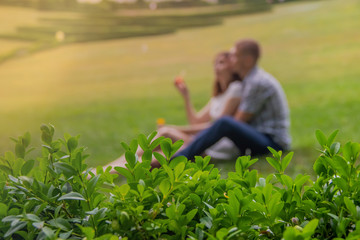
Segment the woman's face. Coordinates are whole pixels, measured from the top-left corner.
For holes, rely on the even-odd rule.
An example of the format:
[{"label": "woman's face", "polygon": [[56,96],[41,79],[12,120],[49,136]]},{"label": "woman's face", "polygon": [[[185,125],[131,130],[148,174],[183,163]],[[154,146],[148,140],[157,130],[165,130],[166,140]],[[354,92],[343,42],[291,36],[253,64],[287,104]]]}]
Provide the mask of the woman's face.
[{"label": "woman's face", "polygon": [[230,59],[229,56],[221,55],[216,58],[214,66],[215,72],[215,74],[219,77],[224,76],[224,77],[232,74],[231,65]]}]

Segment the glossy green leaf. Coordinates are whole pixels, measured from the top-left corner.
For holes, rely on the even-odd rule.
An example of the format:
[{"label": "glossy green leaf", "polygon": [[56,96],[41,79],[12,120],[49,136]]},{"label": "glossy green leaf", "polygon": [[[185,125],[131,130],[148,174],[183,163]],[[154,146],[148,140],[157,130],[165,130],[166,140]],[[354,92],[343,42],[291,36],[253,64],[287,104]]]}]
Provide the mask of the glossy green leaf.
[{"label": "glossy green leaf", "polygon": [[167,159],[170,159],[171,153],[171,145],[168,141],[164,140],[160,142],[161,149]]},{"label": "glossy green leaf", "polygon": [[294,152],[291,152],[289,153],[282,159],[281,164],[281,168],[283,172],[284,172],[291,161],[293,156]]},{"label": "glossy green leaf", "polygon": [[240,203],[236,196],[236,193],[232,190],[231,189],[228,193],[228,198],[229,196],[228,201],[230,206],[233,212],[233,214],[238,215],[239,213],[240,207]]},{"label": "glossy green leaf", "polygon": [[6,238],[13,235],[15,233],[20,230],[24,228],[27,224],[26,222],[17,222],[17,223],[11,226],[5,234],[4,237]]},{"label": "glossy green leaf", "polygon": [[145,161],[152,161],[152,156],[153,158],[152,151],[153,150],[148,149],[146,150],[145,150],[142,156],[142,160]]},{"label": "glossy green leaf", "polygon": [[167,179],[171,182],[170,183],[174,184],[175,178],[174,173],[172,169],[166,165],[165,165],[163,166],[162,166],[167,174],[168,174],[169,178]]},{"label": "glossy green leaf", "polygon": [[157,159],[161,166],[163,166],[167,164],[167,162],[164,156],[159,153],[155,152],[153,152],[154,157]]},{"label": "glossy green leaf", "polygon": [[321,176],[327,173],[326,161],[325,161],[323,156],[320,156],[315,162],[313,166],[313,168],[315,172],[318,176]]},{"label": "glossy green leaf", "polygon": [[42,132],[41,138],[43,142],[49,145],[51,145],[53,135],[52,135],[50,130],[44,123],[40,128]]},{"label": "glossy green leaf", "polygon": [[150,143],[154,138],[157,134],[157,132],[155,131],[153,132],[152,133],[148,135],[147,140],[148,143]]},{"label": "glossy green leaf", "polygon": [[135,166],[137,161],[136,158],[135,153],[131,151],[126,151],[125,153],[125,157],[127,162],[131,169],[133,169]]},{"label": "glossy green leaf", "polygon": [[279,172],[281,172],[281,167],[280,163],[276,160],[272,158],[268,157],[266,157],[267,162],[276,170]]},{"label": "glossy green leaf", "polygon": [[216,232],[216,239],[221,240],[225,239],[225,238],[228,234],[228,230],[226,228],[222,228]]},{"label": "glossy green leaf", "polygon": [[276,218],[278,215],[283,209],[284,204],[281,200],[281,195],[280,193],[276,193],[272,195],[271,198],[266,198],[267,202],[266,204],[268,208],[269,212],[270,216],[271,214],[272,219]]},{"label": "glossy green leaf", "polygon": [[78,145],[78,140],[74,137],[72,137],[68,139],[67,142],[67,147],[69,152],[71,153],[76,149]]},{"label": "glossy green leaf", "polygon": [[138,143],[137,139],[133,139],[130,143],[129,147],[130,145],[130,151],[135,154],[137,151],[138,145]]},{"label": "glossy green leaf", "polygon": [[162,196],[167,196],[168,192],[169,194],[170,186],[171,186],[169,180],[165,179],[160,183],[159,188],[160,192],[164,195]]},{"label": "glossy green leaf", "polygon": [[0,165],[0,170],[2,170],[5,174],[10,175],[8,174],[13,174],[12,171],[12,169],[7,166],[3,165]]},{"label": "glossy green leaf", "polygon": [[173,144],[172,144],[171,148],[171,152],[170,157],[172,157],[181,147],[184,143],[184,142],[183,140],[179,140],[177,141]]},{"label": "glossy green leaf", "polygon": [[343,155],[346,160],[347,161],[352,164],[354,164],[357,159],[359,155],[360,147],[358,143],[355,143],[349,142],[347,143],[346,143],[343,149]]},{"label": "glossy green leaf", "polygon": [[[292,227],[287,227],[285,231],[284,230],[283,239],[297,239],[297,237],[299,233],[299,231]],[[300,238],[298,239],[304,239],[302,238],[298,237]]]},{"label": "glossy green leaf", "polygon": [[357,216],[357,212],[355,204],[347,197],[344,197],[344,202],[346,206],[346,207],[352,216],[356,218]]},{"label": "glossy green leaf", "polygon": [[120,174],[127,178],[128,181],[133,179],[133,176],[129,170],[125,168],[121,167],[114,167],[115,170]]},{"label": "glossy green leaf", "polygon": [[169,167],[173,169],[179,164],[182,162],[186,164],[188,160],[187,159],[185,156],[178,156],[176,157],[170,161],[169,166]]},{"label": "glossy green leaf", "polygon": [[33,214],[25,214],[26,219],[27,219],[34,222],[40,222],[41,220],[39,217]]},{"label": "glossy green leaf", "polygon": [[297,175],[296,179],[295,179],[294,183],[299,191],[300,191],[302,187],[310,178],[310,176],[308,175]]},{"label": "glossy green leaf", "polygon": [[130,151],[130,147],[124,142],[122,142],[120,143],[125,151]]},{"label": "glossy green leaf", "polygon": [[20,143],[17,143],[15,146],[15,151],[16,157],[20,158],[24,158],[25,156],[25,150],[24,146]]},{"label": "glossy green leaf", "polygon": [[250,187],[255,187],[256,185],[257,180],[258,176],[258,172],[257,170],[253,170],[249,172],[247,176],[247,180],[249,184]]},{"label": "glossy green leaf", "polygon": [[198,209],[194,209],[192,210],[186,214],[187,223],[188,222],[189,222],[194,218],[198,211]]},{"label": "glossy green leaf", "polygon": [[86,239],[87,240],[93,240],[95,236],[95,230],[93,228],[89,227],[84,227],[80,225],[77,226],[81,229],[81,230],[84,235],[85,235]]},{"label": "glossy green leaf", "polygon": [[303,236],[305,238],[311,237],[314,234],[319,222],[319,220],[318,219],[314,219],[310,221],[303,229],[302,237]]},{"label": "glossy green leaf", "polygon": [[341,190],[344,191],[348,191],[349,187],[348,183],[342,178],[336,177],[338,178],[333,178],[332,180],[335,185]]},{"label": "glossy green leaf", "polygon": [[139,184],[137,186],[138,191],[141,197],[143,195],[145,188],[143,185]]},{"label": "glossy green leaf", "polygon": [[201,198],[200,198],[197,194],[191,193],[189,196],[192,201],[198,206],[200,206],[202,202]]},{"label": "glossy green leaf", "polygon": [[143,149],[144,151],[148,149],[148,141],[145,135],[144,134],[140,134],[138,137],[138,142],[142,150]]},{"label": "glossy green leaf", "polygon": [[26,148],[30,145],[31,139],[31,134],[28,132],[26,132],[22,138],[22,143],[25,148]]},{"label": "glossy green leaf", "polygon": [[152,151],[153,150],[160,145],[161,141],[162,141],[166,138],[162,136],[161,137],[154,139],[151,143],[149,147]]},{"label": "glossy green leaf", "polygon": [[270,184],[266,184],[266,185],[263,189],[263,194],[265,199],[265,203],[269,201],[270,201],[271,195],[272,197],[272,192],[273,186]]},{"label": "glossy green leaf", "polygon": [[66,163],[62,162],[57,162],[53,164],[56,172],[59,173],[63,173],[65,177],[69,178],[75,175],[77,175],[77,171],[70,165]]},{"label": "glossy green leaf", "polygon": [[259,160],[257,159],[253,159],[249,161],[248,160],[248,164],[247,162],[246,168],[248,168],[254,164]]},{"label": "glossy green leaf", "polygon": [[1,202],[0,203],[0,217],[3,217],[7,215],[8,206],[5,204]]},{"label": "glossy green leaf", "polygon": [[346,161],[340,156],[336,155],[336,157],[335,155],[331,161],[328,157],[327,159],[330,160],[329,162],[334,169],[339,172],[342,176],[349,177],[350,173],[349,171],[349,167]]},{"label": "glossy green leaf", "polygon": [[21,169],[21,173],[22,175],[26,175],[32,170],[34,166],[35,160],[27,160],[24,165],[23,165]]},{"label": "glossy green leaf", "polygon": [[245,170],[243,165],[242,163],[242,159],[245,158],[247,159],[247,156],[240,156],[242,157],[238,157],[235,164],[235,171],[242,176]]},{"label": "glossy green leaf", "polygon": [[322,131],[318,130],[316,130],[315,134],[318,141],[321,146],[324,147],[326,146],[328,141],[327,141],[326,137]]},{"label": "glossy green leaf", "polygon": [[71,163],[73,168],[80,172],[82,171],[82,161],[83,163],[82,154],[79,152],[78,152],[75,157],[75,158],[72,159],[72,163]]},{"label": "glossy green leaf", "polygon": [[64,231],[68,231],[72,228],[70,223],[66,220],[62,218],[54,218],[56,219],[52,219],[48,221],[48,225],[49,224],[54,227],[57,228],[58,228]]},{"label": "glossy green leaf", "polygon": [[95,190],[98,182],[100,178],[100,175],[97,175],[93,177],[87,182],[87,185],[86,183],[88,194],[91,196]]},{"label": "glossy green leaf", "polygon": [[62,233],[59,234],[59,238],[62,239],[68,239],[71,235],[73,231],[74,230],[72,230]]},{"label": "glossy green leaf", "polygon": [[276,159],[280,159],[281,155],[280,156],[279,152],[274,149],[270,147],[268,147],[268,149],[273,155]]},{"label": "glossy green leaf", "polygon": [[76,192],[72,192],[68,193],[64,195],[61,196],[58,200],[58,201],[65,200],[76,200],[85,201],[85,199],[80,193]]},{"label": "glossy green leaf", "polygon": [[283,183],[288,189],[292,189],[293,182],[292,178],[287,175],[281,175],[281,180],[282,178]]},{"label": "glossy green leaf", "polygon": [[185,167],[185,163],[184,162],[180,162],[175,168],[174,170],[175,178],[175,179],[179,179],[178,178],[182,172],[183,172]]},{"label": "glossy green leaf", "polygon": [[170,219],[176,219],[177,217],[176,210],[176,206],[174,205],[170,205],[166,210],[166,216]]},{"label": "glossy green leaf", "polygon": [[340,143],[336,142],[334,143],[332,143],[330,147],[330,149],[331,155],[338,154],[340,149]]},{"label": "glossy green leaf", "polygon": [[331,146],[333,143],[339,131],[340,130],[336,130],[332,133],[331,134],[328,139],[327,144],[329,146]]},{"label": "glossy green leaf", "polygon": [[35,228],[40,229],[42,229],[44,226],[45,222],[43,221],[41,222],[33,222],[32,224]]}]

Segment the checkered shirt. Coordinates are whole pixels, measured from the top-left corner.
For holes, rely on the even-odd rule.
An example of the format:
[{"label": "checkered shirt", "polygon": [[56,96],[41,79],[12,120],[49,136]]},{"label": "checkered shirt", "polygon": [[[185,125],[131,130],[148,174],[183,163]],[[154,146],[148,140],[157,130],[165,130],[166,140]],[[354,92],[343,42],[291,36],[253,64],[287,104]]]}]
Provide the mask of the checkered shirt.
[{"label": "checkered shirt", "polygon": [[290,123],[289,118],[289,110],[285,94],[279,82],[271,75],[258,67],[254,67],[248,75],[243,79],[242,98],[239,108],[239,110],[244,112],[253,114],[253,116],[249,123],[253,127],[258,131],[269,136],[279,145],[285,149],[290,149],[291,139],[289,133],[289,127]]}]

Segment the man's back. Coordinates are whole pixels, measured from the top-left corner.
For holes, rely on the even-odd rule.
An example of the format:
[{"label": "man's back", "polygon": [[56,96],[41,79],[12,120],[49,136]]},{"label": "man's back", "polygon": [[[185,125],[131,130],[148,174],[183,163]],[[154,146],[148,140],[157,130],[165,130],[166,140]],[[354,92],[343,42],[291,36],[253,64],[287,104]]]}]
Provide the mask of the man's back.
[{"label": "man's back", "polygon": [[288,130],[290,124],[289,119],[289,112],[286,97],[282,88],[278,81],[274,77],[258,67],[255,67],[244,80],[243,83],[242,101],[239,107],[239,110],[244,112],[251,113],[253,116],[249,123],[253,127],[258,131],[271,137],[274,141],[285,149],[289,149],[291,141]]}]

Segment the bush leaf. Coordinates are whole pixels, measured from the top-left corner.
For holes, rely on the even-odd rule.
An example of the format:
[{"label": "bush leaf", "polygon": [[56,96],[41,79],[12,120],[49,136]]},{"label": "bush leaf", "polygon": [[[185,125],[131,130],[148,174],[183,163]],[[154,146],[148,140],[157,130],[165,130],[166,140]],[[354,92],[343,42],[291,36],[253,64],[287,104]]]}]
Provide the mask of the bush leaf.
[{"label": "bush leaf", "polygon": [[69,193],[64,195],[59,198],[58,201],[65,200],[78,200],[83,201],[87,200],[79,193],[75,192],[71,192]]},{"label": "bush leaf", "polygon": [[28,160],[28,162],[27,160],[23,166],[22,165],[21,171],[22,175],[27,175],[33,168],[35,161],[36,160]]},{"label": "bush leaf", "polygon": [[326,146],[328,141],[327,141],[326,137],[322,131],[320,130],[316,130],[315,134],[318,141],[321,146],[324,147]]},{"label": "bush leaf", "polygon": [[169,180],[166,179],[164,180],[160,183],[159,188],[160,192],[164,195],[162,196],[166,196],[169,192],[170,187],[170,183]]}]

